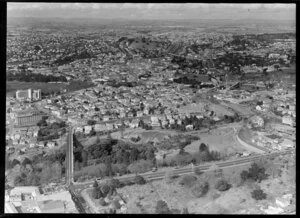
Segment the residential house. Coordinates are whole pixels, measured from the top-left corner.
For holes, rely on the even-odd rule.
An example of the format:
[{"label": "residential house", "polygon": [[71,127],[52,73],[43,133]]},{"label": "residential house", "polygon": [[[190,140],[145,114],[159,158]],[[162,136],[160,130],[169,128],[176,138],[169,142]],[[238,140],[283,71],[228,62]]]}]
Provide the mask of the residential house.
[{"label": "residential house", "polygon": [[151,125],[154,126],[160,126],[159,120],[157,116],[152,116],[150,117],[151,121]]},{"label": "residential house", "polygon": [[104,124],[95,124],[94,129],[96,132],[101,131],[103,132],[107,130],[106,127],[106,125]]},{"label": "residential house", "polygon": [[83,132],[83,127],[76,127],[75,132]]},{"label": "residential house", "polygon": [[143,112],[143,114],[148,115],[149,113],[149,109],[147,108],[145,108]]},{"label": "residential house", "polygon": [[103,121],[105,122],[110,120],[110,116],[106,115],[103,116]]},{"label": "residential house", "polygon": [[139,120],[137,119],[133,119],[129,125],[130,128],[138,128],[139,124]]},{"label": "residential house", "polygon": [[55,142],[54,141],[51,141],[47,142],[47,147],[50,148],[54,148],[55,146]]},{"label": "residential house", "polygon": [[163,127],[167,126],[169,124],[168,120],[162,120],[161,123]]},{"label": "residential house", "polygon": [[113,130],[114,128],[113,124],[111,123],[106,123],[106,129],[109,130]]},{"label": "residential house", "polygon": [[290,116],[286,116],[288,115],[282,117],[282,123],[290,126],[295,126],[295,124],[294,119]]},{"label": "residential house", "polygon": [[143,112],[141,111],[137,111],[137,117],[142,117],[143,116]]},{"label": "residential house", "polygon": [[88,125],[89,126],[84,126],[84,132],[85,134],[89,134],[92,130],[92,126]]}]

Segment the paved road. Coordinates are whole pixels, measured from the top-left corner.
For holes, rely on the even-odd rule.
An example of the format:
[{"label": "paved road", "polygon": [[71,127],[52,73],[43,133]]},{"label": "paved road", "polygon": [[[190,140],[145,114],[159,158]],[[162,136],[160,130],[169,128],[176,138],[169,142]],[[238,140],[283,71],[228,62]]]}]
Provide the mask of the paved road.
[{"label": "paved road", "polygon": [[66,158],[66,182],[69,186],[73,180],[73,129],[74,128],[70,127],[69,132],[67,137],[67,141]]}]

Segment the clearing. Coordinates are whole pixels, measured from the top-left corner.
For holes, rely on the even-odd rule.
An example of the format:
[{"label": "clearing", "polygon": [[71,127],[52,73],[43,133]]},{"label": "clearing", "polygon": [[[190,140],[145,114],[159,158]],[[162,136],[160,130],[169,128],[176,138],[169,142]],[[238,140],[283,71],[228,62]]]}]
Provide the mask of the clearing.
[{"label": "clearing", "polygon": [[209,145],[210,150],[212,150],[227,154],[234,154],[237,152],[241,153],[246,150],[243,145],[240,144],[236,139],[235,132],[233,128],[222,128],[218,129],[214,129],[209,133],[203,133],[199,134],[200,140],[195,141],[185,147],[185,151],[189,152],[190,153],[198,152],[200,143],[204,143],[208,145]]}]

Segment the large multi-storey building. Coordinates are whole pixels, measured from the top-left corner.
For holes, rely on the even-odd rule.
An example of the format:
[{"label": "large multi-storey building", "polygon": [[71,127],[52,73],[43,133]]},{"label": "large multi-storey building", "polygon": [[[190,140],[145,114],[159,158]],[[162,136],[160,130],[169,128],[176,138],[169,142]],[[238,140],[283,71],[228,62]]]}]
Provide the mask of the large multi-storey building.
[{"label": "large multi-storey building", "polygon": [[16,118],[17,124],[19,126],[25,126],[36,125],[42,118],[45,114],[42,113],[38,111],[26,111],[28,112],[23,112],[18,114]]},{"label": "large multi-storey building", "polygon": [[41,99],[41,90],[39,89],[35,90],[29,89],[25,90],[17,90],[16,93],[16,99],[21,100],[29,99],[32,100],[37,100]]}]

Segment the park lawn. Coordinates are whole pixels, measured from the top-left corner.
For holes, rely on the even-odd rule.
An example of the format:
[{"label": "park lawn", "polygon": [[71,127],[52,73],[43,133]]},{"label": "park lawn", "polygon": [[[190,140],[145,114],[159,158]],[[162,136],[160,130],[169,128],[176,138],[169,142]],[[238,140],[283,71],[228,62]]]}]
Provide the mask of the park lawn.
[{"label": "park lawn", "polygon": [[60,91],[66,88],[67,92],[72,92],[78,90],[87,88],[95,86],[91,83],[90,83],[82,81],[74,81],[76,80],[72,81],[68,84],[64,83],[50,83],[34,82],[30,82],[10,81],[6,81],[6,95],[11,97],[15,96],[15,92],[18,90],[29,89],[29,88],[36,89],[41,89],[42,92],[46,92],[48,93],[54,91],[54,92],[59,91]]},{"label": "park lawn", "polygon": [[245,151],[245,148],[241,145],[239,143],[235,138],[235,134],[232,128],[228,128],[224,129],[215,129],[210,132],[212,133],[203,133],[199,134],[200,140],[195,141],[185,147],[185,151],[189,152],[190,153],[198,152],[199,150],[199,145],[202,143],[209,145],[210,150],[218,151],[225,154],[233,154],[237,152],[241,152]]},{"label": "park lawn", "polygon": [[59,90],[64,89],[69,85],[62,83],[51,83],[33,82],[27,82],[11,81],[7,81],[6,84],[6,95],[9,96],[14,96],[16,91],[18,90],[29,89],[29,88],[36,89],[41,89],[42,92],[61,91]]}]

